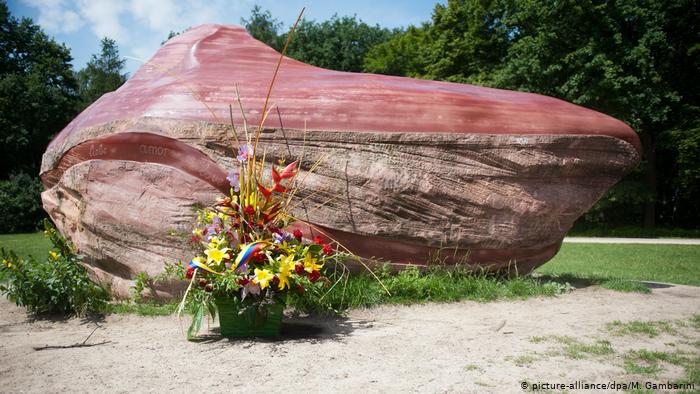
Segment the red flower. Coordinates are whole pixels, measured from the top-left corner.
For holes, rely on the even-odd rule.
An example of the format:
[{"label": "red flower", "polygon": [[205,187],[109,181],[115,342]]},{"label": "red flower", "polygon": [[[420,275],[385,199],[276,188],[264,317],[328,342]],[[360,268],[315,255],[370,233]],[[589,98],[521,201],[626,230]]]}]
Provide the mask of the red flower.
[{"label": "red flower", "polygon": [[237,283],[241,286],[244,286],[251,282],[249,278],[243,277],[244,278],[240,278]]},{"label": "red flower", "polygon": [[271,281],[271,284],[276,287],[279,285],[280,281],[279,277],[276,274]]},{"label": "red flower", "polygon": [[317,270],[313,270],[309,275],[309,279],[313,282],[314,282],[320,279],[321,275],[319,271]]},{"label": "red flower", "polygon": [[299,284],[298,284],[296,288],[298,293],[300,294],[304,294],[305,289],[304,289],[303,285]]},{"label": "red flower", "polygon": [[207,284],[204,289],[207,292],[212,292],[213,290],[213,285],[211,284]]},{"label": "red flower", "polygon": [[194,273],[194,269],[193,267],[189,267],[186,271],[185,275],[186,279],[192,279]]},{"label": "red flower", "polygon": [[190,240],[192,243],[196,243],[200,241],[202,239],[198,236],[194,235],[192,235],[190,239]]},{"label": "red flower", "polygon": [[267,256],[263,253],[255,252],[257,253],[253,254],[253,258],[255,261],[259,263],[263,263],[267,260]]},{"label": "red flower", "polygon": [[291,163],[284,168],[281,174],[279,174],[281,179],[287,179],[292,177],[297,173],[296,169],[298,162],[296,161],[292,163]]},{"label": "red flower", "polygon": [[274,167],[273,165],[271,169],[271,173],[273,180],[273,182],[276,184],[280,183],[280,182],[282,178]]},{"label": "red flower", "polygon": [[259,182],[257,183],[258,189],[261,193],[262,193],[266,200],[271,196],[272,190],[265,187],[261,184]]},{"label": "red flower", "polygon": [[325,244],[323,247],[323,253],[326,255],[330,255],[333,251],[333,249],[331,245],[329,244]]},{"label": "red flower", "polygon": [[303,235],[302,231],[298,229],[295,229],[293,232],[294,237],[299,241],[301,242]]},{"label": "red flower", "polygon": [[204,288],[207,284],[208,283],[206,279],[202,278],[203,279],[200,279],[198,284],[199,284],[200,287]]},{"label": "red flower", "polygon": [[302,275],[305,271],[303,264],[297,263],[294,267],[295,272],[299,275]]},{"label": "red flower", "polygon": [[323,238],[320,236],[316,236],[315,238],[314,236],[313,242],[316,244],[323,245],[324,243]]},{"label": "red flower", "polygon": [[249,205],[244,208],[244,214],[248,216],[253,216],[255,213],[255,208]]}]

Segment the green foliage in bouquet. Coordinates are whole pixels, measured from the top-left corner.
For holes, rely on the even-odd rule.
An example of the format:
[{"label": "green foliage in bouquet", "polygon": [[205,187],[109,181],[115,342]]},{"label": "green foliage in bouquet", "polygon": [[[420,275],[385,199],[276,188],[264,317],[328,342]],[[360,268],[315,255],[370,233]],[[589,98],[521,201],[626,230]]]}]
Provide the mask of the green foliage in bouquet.
[{"label": "green foliage in bouquet", "polygon": [[69,242],[51,225],[49,220],[44,220],[45,234],[54,246],[45,261],[37,261],[32,257],[25,259],[18,257],[14,252],[0,249],[0,256],[2,260],[0,267],[6,282],[0,285],[0,291],[19,306],[25,307],[31,312],[39,314],[74,314],[82,316],[89,312],[102,311],[109,297],[108,291],[90,280],[85,269],[81,264],[82,256],[78,254],[74,246]]}]

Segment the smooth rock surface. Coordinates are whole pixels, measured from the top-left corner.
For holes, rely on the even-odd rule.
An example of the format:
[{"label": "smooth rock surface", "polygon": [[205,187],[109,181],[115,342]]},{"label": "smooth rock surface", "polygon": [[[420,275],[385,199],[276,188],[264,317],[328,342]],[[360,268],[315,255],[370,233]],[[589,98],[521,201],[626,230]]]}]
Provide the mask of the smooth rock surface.
[{"label": "smooth rock surface", "polygon": [[[282,157],[302,158],[304,186],[295,199],[295,215],[337,240],[359,256],[389,260],[396,266],[440,261],[469,264],[478,269],[510,269],[524,273],[552,258],[569,228],[605,191],[639,163],[640,140],[628,126],[608,116],[549,97],[459,84],[324,70],[285,58],[270,99],[280,109],[271,113],[260,145],[270,163]],[[117,91],[104,96],[78,116],[50,144],[43,158],[41,177],[47,189],[43,194],[44,206],[61,230],[75,241],[98,276],[112,281],[121,294],[137,271],[158,272],[165,262],[189,259],[184,236],[171,235],[189,231],[193,204],[206,205],[227,188],[225,174],[236,165],[231,153],[232,138],[228,106],[235,103],[235,82],[239,85],[247,121],[256,125],[278,54],[237,27],[205,25],[190,30],[166,43],[157,54]],[[234,122],[240,131],[244,119],[234,110]],[[318,158],[323,164],[311,174],[307,172]]]}]

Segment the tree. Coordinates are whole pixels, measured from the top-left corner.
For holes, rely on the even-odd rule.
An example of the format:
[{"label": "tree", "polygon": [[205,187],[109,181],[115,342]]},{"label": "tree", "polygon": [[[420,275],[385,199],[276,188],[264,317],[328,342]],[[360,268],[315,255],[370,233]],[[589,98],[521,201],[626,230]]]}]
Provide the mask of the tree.
[{"label": "tree", "polygon": [[[365,55],[372,47],[388,40],[397,32],[378,26],[380,25],[371,26],[360,20],[355,16],[350,17],[346,16],[340,17],[333,15],[331,19],[320,23],[314,21],[302,20],[299,25],[288,50],[288,55],[293,58],[316,66],[341,71],[362,72]],[[286,39],[286,34],[282,37]]]},{"label": "tree", "polygon": [[269,10],[262,11],[260,5],[256,5],[252,8],[250,17],[247,19],[241,17],[241,23],[252,36],[279,51],[282,49],[283,43],[279,35],[283,25],[280,21],[273,17]]},{"label": "tree", "polygon": [[[550,0],[541,2],[519,2],[502,17],[510,31],[514,32],[507,55],[493,78],[495,86],[538,92],[562,98],[612,115],[630,124],[640,135],[644,150],[641,177],[648,196],[644,204],[643,224],[647,227],[654,226],[656,219],[667,221],[668,214],[656,209],[667,210],[670,202],[662,198],[671,184],[659,185],[659,144],[664,134],[678,126],[688,112],[685,108],[697,107],[697,52],[690,51],[698,42],[697,22],[700,18],[697,3],[691,0],[640,1],[634,0],[599,1]],[[670,178],[680,175],[665,173]],[[670,155],[667,160],[676,161]]]},{"label": "tree", "polygon": [[509,45],[509,28],[503,24],[503,11],[500,2],[488,0],[471,0],[463,1],[449,0],[447,6],[436,4],[432,19],[432,27],[429,32],[428,64],[426,68],[426,78],[481,84],[489,84],[494,68],[504,59]]},{"label": "tree", "polygon": [[[297,60],[317,66],[334,70],[360,72],[366,55],[370,48],[386,41],[397,32],[376,25],[371,27],[354,16],[339,17],[335,14],[331,19],[320,23],[303,19],[299,23],[286,55]],[[241,22],[252,36],[281,52],[287,37],[287,33],[280,33],[283,24],[273,17],[269,11],[262,11],[260,7],[256,5],[251,11],[249,19],[241,19]]]},{"label": "tree", "polygon": [[162,46],[163,45],[171,39],[183,33],[191,28],[192,27],[188,27],[188,28],[182,31],[178,32],[171,30],[169,31],[168,35],[165,40],[161,41],[160,45]]},{"label": "tree", "polygon": [[0,2],[0,91],[0,167],[2,171],[2,178],[6,179],[11,172],[37,173],[42,155],[52,135],[64,127],[75,116],[77,100],[76,83],[70,62],[72,58],[68,49],[49,38],[30,19],[24,18],[20,21],[10,15],[6,2]]},{"label": "tree", "polygon": [[390,40],[371,49],[365,61],[364,70],[373,72],[466,83],[486,84],[490,82],[494,70],[504,58],[510,44],[510,32],[503,22],[501,9],[504,7],[497,1],[485,0],[449,0],[447,5],[437,4],[432,15],[432,22],[424,24],[421,28],[412,27],[396,35]]},{"label": "tree", "polygon": [[42,155],[52,136],[63,128],[76,114],[79,101],[76,91],[77,85],[70,63],[72,59],[69,50],[48,37],[28,17],[19,21],[11,15],[5,1],[0,1],[0,128],[0,204],[3,208],[3,221],[12,223],[3,223],[2,230],[16,231],[33,229],[42,217],[37,176]]},{"label": "tree", "polygon": [[115,41],[106,37],[100,41],[101,49],[100,54],[93,54],[91,60],[87,63],[86,67],[77,73],[79,84],[79,91],[82,102],[82,108],[87,107],[106,93],[111,92],[119,88],[128,78],[127,73],[122,73],[126,60],[119,57],[119,52]]},{"label": "tree", "polygon": [[429,64],[427,49],[428,47],[428,31],[430,27],[427,23],[420,27],[410,26],[404,31],[397,33],[389,40],[373,46],[367,53],[363,62],[363,71],[367,72],[384,74],[389,75],[397,75],[418,78],[425,78],[427,74],[426,70]]}]

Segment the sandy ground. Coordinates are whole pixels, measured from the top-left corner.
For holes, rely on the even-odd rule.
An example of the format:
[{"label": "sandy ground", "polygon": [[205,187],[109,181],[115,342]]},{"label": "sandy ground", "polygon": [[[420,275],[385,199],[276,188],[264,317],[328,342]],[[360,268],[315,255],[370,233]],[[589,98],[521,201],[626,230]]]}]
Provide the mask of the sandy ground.
[{"label": "sandy ground", "polygon": [[[700,312],[700,288],[683,286],[656,286],[650,295],[619,293],[595,287],[584,288],[555,298],[533,298],[528,300],[486,303],[429,304],[416,306],[392,306],[353,311],[343,319],[303,318],[286,317],[283,338],[276,340],[221,340],[214,325],[198,342],[187,342],[175,317],[142,317],[131,315],[110,315],[101,321],[73,319],[61,321],[35,320],[5,300],[0,300],[0,392],[115,392],[122,393],[145,392],[277,392],[281,393],[362,392],[522,392],[521,382],[593,383],[639,381],[662,382],[684,376],[683,369],[669,364],[654,378],[627,374],[624,368],[623,354],[631,350],[642,349],[686,352],[697,357],[700,333],[688,322],[692,315]],[[680,320],[677,333],[665,333],[653,338],[642,335],[615,336],[605,329],[605,324],[615,320]],[[584,344],[608,339],[615,352],[607,355],[587,355],[579,360],[566,355],[556,336],[570,336]],[[83,342],[96,325],[100,326],[88,341],[93,347],[34,350],[41,347],[68,345]]]}]

